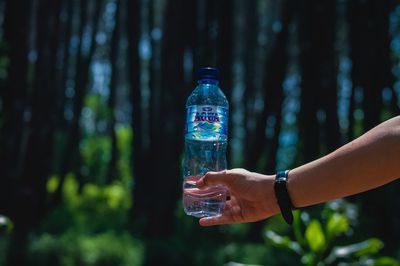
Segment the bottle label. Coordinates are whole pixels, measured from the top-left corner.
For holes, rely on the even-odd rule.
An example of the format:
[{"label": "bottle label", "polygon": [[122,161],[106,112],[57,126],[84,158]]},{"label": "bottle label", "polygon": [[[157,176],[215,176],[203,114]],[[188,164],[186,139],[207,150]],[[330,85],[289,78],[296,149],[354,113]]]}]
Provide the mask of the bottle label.
[{"label": "bottle label", "polygon": [[186,126],[185,133],[186,138],[197,140],[219,141],[223,140],[227,140],[228,126],[228,109],[224,107],[211,105],[192,105],[187,108]]}]

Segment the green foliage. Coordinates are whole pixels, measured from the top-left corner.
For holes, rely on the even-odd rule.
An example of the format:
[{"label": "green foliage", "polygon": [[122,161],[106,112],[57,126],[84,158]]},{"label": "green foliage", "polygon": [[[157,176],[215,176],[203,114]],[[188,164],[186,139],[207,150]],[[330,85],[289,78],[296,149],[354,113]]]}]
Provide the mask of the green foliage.
[{"label": "green foliage", "polygon": [[120,125],[116,127],[117,147],[119,155],[117,165],[118,172],[120,181],[128,187],[129,189],[132,185],[132,169],[131,167],[132,163],[131,159],[132,151],[132,144],[133,136],[132,127],[124,125]]},{"label": "green foliage", "polygon": [[89,166],[91,174],[98,173],[92,180],[97,182],[88,182],[81,185],[74,174],[68,174],[61,185],[59,176],[55,175],[49,177],[46,188],[50,196],[62,185],[62,192],[63,204],[51,212],[42,224],[42,230],[30,241],[29,254],[34,265],[140,265],[142,260],[143,247],[126,232],[128,217],[128,212],[132,205],[131,198],[131,175],[129,166],[123,166],[129,162],[130,153],[129,142],[133,136],[129,127],[120,127],[117,131],[118,148],[121,155],[117,167],[121,177],[109,184],[104,184],[106,167],[94,169],[99,165],[106,165],[107,156],[99,155],[110,148],[108,138],[94,137],[83,142],[81,150],[85,164]]},{"label": "green foliage", "polygon": [[334,238],[339,236],[343,233],[347,232],[350,228],[349,221],[347,217],[341,214],[337,213],[333,213],[330,217],[330,218],[327,222],[326,229],[326,233],[328,240],[332,240]]},{"label": "green foliage", "polygon": [[271,249],[265,249],[265,245],[261,244],[254,243],[246,243],[242,244],[236,243],[230,243],[222,249],[224,260],[231,262],[235,261],[236,262],[240,261],[242,264],[251,265],[263,263],[263,264],[268,263],[268,265],[278,265],[274,261],[274,256]]},{"label": "green foliage", "polygon": [[[33,265],[140,265],[142,261],[144,246],[127,233],[129,211],[132,207],[131,192],[132,187],[131,150],[133,136],[131,127],[126,125],[117,125],[114,129],[116,134],[117,146],[116,178],[112,180],[108,179],[112,142],[110,136],[89,130],[88,124],[94,124],[99,120],[106,119],[107,115],[102,98],[97,95],[92,95],[85,98],[86,116],[83,114],[84,130],[85,134],[80,144],[80,153],[82,162],[80,182],[75,173],[69,173],[63,181],[57,174],[53,174],[47,181],[46,188],[50,199],[59,188],[62,192],[62,204],[51,211],[41,225],[38,231],[31,237],[29,245],[29,255]],[[59,134],[58,141],[63,141],[65,136]]]},{"label": "green foliage", "polygon": [[[128,211],[132,205],[130,191],[121,181],[115,181],[109,185],[100,186],[93,183],[86,183],[81,188],[74,175],[68,174],[62,187],[63,197],[63,205],[57,208],[50,214],[42,225],[42,232],[32,238],[29,248],[30,259],[34,265],[132,265],[140,265],[142,260],[143,246],[126,231],[128,216]],[[47,189],[50,194],[55,192],[60,184],[59,176],[54,175],[47,181]]]},{"label": "green foliage", "polygon": [[[395,259],[388,257],[379,257],[377,256],[384,245],[382,241],[375,238],[371,238],[357,243],[342,245],[337,244],[343,234],[348,234],[351,229],[351,221],[347,215],[349,208],[355,208],[342,201],[334,205],[326,204],[323,212],[326,217],[322,221],[315,219],[302,219],[302,214],[298,211],[295,212],[293,229],[295,237],[295,241],[287,236],[282,236],[268,229],[265,234],[267,241],[277,248],[287,250],[300,256],[302,265],[318,265],[322,266],[327,265],[336,265],[339,263],[346,263],[341,265],[371,265],[398,265]],[[309,216],[304,212],[304,217]]]},{"label": "green foliage", "polygon": [[338,246],[333,248],[329,258],[328,257],[328,261],[332,261],[338,258],[343,259],[343,258],[360,257],[367,256],[373,254],[377,254],[379,251],[383,246],[383,242],[378,239],[372,238],[361,242],[349,245],[343,246]]},{"label": "green foliage", "polygon": [[110,132],[114,130],[116,138],[117,159],[116,166],[116,175],[123,184],[128,187],[132,187],[132,174],[131,163],[133,132],[130,125],[118,123],[114,124],[110,124],[110,119],[113,114],[109,108],[103,96],[95,93],[93,93],[85,97],[85,101],[84,108],[81,120],[83,135],[80,145],[80,151],[82,158],[82,166],[80,170],[86,182],[91,182],[102,185],[106,184],[109,180],[109,172],[110,162],[112,155],[112,140]]},{"label": "green foliage", "polygon": [[89,181],[98,183],[99,184],[106,184],[106,178],[108,163],[110,159],[111,155],[110,151],[111,149],[111,139],[107,136],[103,136],[91,135],[84,139],[81,143],[80,148],[83,161],[82,174],[89,179]]},{"label": "green foliage", "polygon": [[282,236],[278,234],[273,231],[270,230],[266,232],[266,236],[268,240],[269,240],[273,243],[275,247],[287,249],[298,254],[301,254],[302,252],[301,246],[296,242],[291,240],[288,236]]},{"label": "green foliage", "polygon": [[121,265],[131,266],[140,265],[143,257],[143,247],[139,242],[134,240],[128,233],[117,233],[110,231],[94,235],[87,235],[71,230],[59,236],[55,236],[50,234],[45,233],[32,240],[29,249],[30,262],[34,265],[58,265],[62,266],[85,265],[89,266],[100,265]]},{"label": "green foliage", "polygon": [[[116,181],[107,186],[101,186],[91,183],[84,184],[79,192],[79,184],[74,176],[71,174],[65,178],[63,189],[63,193],[64,205],[54,211],[47,219],[45,225],[53,228],[52,224],[60,225],[58,223],[67,220],[74,227],[78,228],[83,231],[92,231],[96,232],[100,230],[123,228],[126,224],[128,217],[128,211],[131,206],[131,199],[130,190],[120,182]],[[48,180],[47,187],[49,193],[53,193],[59,184],[58,176],[53,176]],[[68,224],[64,228],[60,228],[60,230],[68,229]]]},{"label": "green foliage", "polygon": [[106,107],[106,99],[101,95],[97,93],[93,92],[90,93],[90,94],[85,97],[84,106],[90,110],[89,114],[91,115],[87,115],[87,119],[89,117],[92,121],[94,123],[98,122],[96,121],[107,120],[109,117],[109,113],[107,108]]},{"label": "green foliage", "polygon": [[312,252],[317,253],[321,253],[325,250],[326,246],[326,239],[320,223],[318,220],[313,219],[308,225],[306,228],[305,235],[306,240],[309,247]]}]

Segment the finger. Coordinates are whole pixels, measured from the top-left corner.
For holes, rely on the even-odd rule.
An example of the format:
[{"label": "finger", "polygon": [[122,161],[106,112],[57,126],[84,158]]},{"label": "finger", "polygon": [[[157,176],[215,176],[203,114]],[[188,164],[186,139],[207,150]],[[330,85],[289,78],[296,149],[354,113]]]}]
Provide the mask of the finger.
[{"label": "finger", "polygon": [[196,182],[197,187],[200,188],[204,187],[205,186],[216,185],[220,184],[224,185],[229,186],[230,180],[227,173],[228,170],[223,170],[225,171],[217,172],[209,172],[207,173]]},{"label": "finger", "polygon": [[238,222],[234,219],[234,216],[232,210],[234,209],[232,201],[227,201],[223,214],[219,216],[207,217],[201,218],[198,223],[202,226],[209,226],[226,224],[230,224]]},{"label": "finger", "polygon": [[206,217],[202,218],[199,220],[199,224],[202,226],[212,226],[217,225],[230,224],[235,223],[235,220],[233,219],[232,212],[228,209],[230,208],[226,208],[223,214],[219,216]]},{"label": "finger", "polygon": [[224,215],[220,215],[222,216],[208,217],[201,218],[198,223],[202,226],[213,226],[217,225],[230,224],[234,222],[228,217]]}]

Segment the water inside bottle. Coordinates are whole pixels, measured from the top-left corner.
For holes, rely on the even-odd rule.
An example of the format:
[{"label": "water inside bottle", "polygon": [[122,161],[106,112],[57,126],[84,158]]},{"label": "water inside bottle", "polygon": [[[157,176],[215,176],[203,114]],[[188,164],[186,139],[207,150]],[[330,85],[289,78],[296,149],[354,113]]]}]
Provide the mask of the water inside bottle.
[{"label": "water inside bottle", "polygon": [[219,71],[214,68],[207,67],[199,69],[199,77],[196,88],[192,92],[188,98],[186,104],[185,146],[185,152],[183,160],[183,206],[186,214],[197,217],[214,216],[222,214],[224,210],[226,198],[228,191],[225,187],[221,186],[208,187],[204,189],[198,189],[195,182],[203,175],[211,171],[220,171],[227,168],[226,155],[226,151],[228,136],[228,117],[229,105],[225,95],[219,87],[218,82]]},{"label": "water inside bottle", "polygon": [[183,185],[183,200],[182,198],[185,213],[192,216],[198,217],[198,218],[202,217],[217,216],[222,214],[224,210],[226,201],[227,193],[227,189],[223,186],[216,186],[208,187],[204,189],[199,189],[196,185],[196,181],[202,177],[200,176],[191,176],[185,178]]}]

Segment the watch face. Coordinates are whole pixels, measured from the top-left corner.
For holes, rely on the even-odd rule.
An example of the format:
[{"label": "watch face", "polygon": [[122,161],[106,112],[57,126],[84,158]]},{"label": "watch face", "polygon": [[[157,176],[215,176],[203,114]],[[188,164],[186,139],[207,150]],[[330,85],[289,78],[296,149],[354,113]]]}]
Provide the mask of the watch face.
[{"label": "watch face", "polygon": [[280,177],[276,180],[279,182],[286,182],[287,181],[286,177],[282,176],[283,177]]},{"label": "watch face", "polygon": [[276,181],[281,180],[285,182],[287,181],[287,177],[288,171],[281,171],[277,173],[276,176]]},{"label": "watch face", "polygon": [[284,184],[288,181],[287,180],[285,177],[281,177],[275,180],[276,183]]}]

